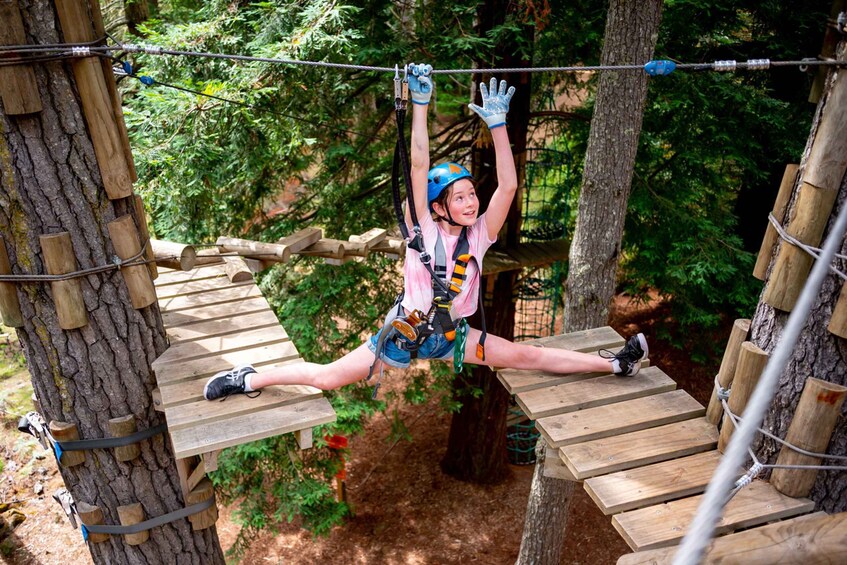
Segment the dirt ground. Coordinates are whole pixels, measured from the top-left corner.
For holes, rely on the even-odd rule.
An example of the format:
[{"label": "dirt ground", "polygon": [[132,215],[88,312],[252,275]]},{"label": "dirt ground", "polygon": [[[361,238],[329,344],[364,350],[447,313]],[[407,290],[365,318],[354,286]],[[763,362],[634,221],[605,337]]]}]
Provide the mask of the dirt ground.
[{"label": "dirt ground", "polygon": [[[295,524],[281,524],[279,534],[268,534],[257,540],[240,563],[249,564],[298,563],[338,563],[421,564],[466,563],[507,564],[515,561],[519,548],[533,466],[512,466],[512,477],[502,484],[482,486],[459,482],[442,473],[438,464],[445,450],[450,421],[434,404],[422,406],[406,406],[402,411],[414,441],[389,444],[390,422],[382,414],[374,417],[361,437],[351,438],[347,475],[348,494],[356,514],[324,538],[314,539]],[[52,457],[21,433],[19,439],[1,444],[4,466],[0,480],[0,502],[11,503],[27,517],[0,546],[0,558],[6,563],[25,565],[79,564],[92,563],[78,530],[73,529],[50,495],[63,485]],[[645,331],[651,347],[651,363],[660,367],[702,403],[707,403],[719,359],[694,367],[685,351],[673,348],[656,337],[657,328],[670,322],[662,304],[636,305],[619,296],[610,324],[622,334]],[[581,488],[577,487],[571,506],[562,564],[612,564],[629,548]],[[232,508],[222,508],[217,526],[224,550],[233,543],[239,527],[231,521]],[[728,325],[712,335],[694,337],[723,344],[730,329]],[[399,382],[399,374],[390,380]],[[16,432],[7,430],[4,437]]]}]

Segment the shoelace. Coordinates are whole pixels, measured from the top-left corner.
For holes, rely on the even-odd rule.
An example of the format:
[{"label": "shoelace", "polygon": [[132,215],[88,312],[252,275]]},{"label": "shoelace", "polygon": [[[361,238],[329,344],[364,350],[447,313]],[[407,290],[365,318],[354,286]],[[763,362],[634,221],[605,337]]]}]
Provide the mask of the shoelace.
[{"label": "shoelace", "polygon": [[[227,392],[221,397],[220,402],[224,401],[232,395],[235,394],[237,389],[238,375],[233,373],[227,376],[226,378],[229,382],[233,383]],[[261,389],[248,392],[242,392],[247,398],[254,399],[261,395]],[[243,386],[243,377],[242,379],[242,388]]]}]

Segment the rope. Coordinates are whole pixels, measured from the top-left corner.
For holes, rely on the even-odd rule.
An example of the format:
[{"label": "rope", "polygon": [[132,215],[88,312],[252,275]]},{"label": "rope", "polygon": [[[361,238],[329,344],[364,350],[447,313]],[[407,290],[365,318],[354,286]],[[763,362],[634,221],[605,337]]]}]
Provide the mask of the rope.
[{"label": "rope", "polygon": [[[821,249],[805,244],[789,234],[785,230],[771,213],[767,217],[782,239],[801,249],[817,260],[820,255]],[[843,280],[847,281],[847,275],[830,264],[829,269]],[[847,256],[836,253],[833,257],[843,260],[847,260]]]},{"label": "rope", "polygon": [[847,227],[847,206],[843,206],[807,281],[794,309],[790,314],[779,343],[773,353],[746,408],[744,421],[737,427],[720,463],[708,486],[695,516],[673,560],[674,565],[681,565],[700,562],[706,547],[714,535],[717,524],[730,494],[729,485],[735,472],[745,458],[745,453],[771,402],[780,376],[786,366],[806,322],[813,303],[818,295],[832,258],[840,246]]}]

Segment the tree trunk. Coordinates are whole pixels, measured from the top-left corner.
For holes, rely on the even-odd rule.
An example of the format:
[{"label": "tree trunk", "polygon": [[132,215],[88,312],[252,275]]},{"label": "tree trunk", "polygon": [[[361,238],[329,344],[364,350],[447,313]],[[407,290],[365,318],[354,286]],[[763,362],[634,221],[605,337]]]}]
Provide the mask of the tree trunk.
[{"label": "tree trunk", "polygon": [[[458,381],[454,391],[463,408],[452,417],[446,454],[442,461],[442,469],[448,474],[462,480],[481,483],[494,483],[502,481],[510,474],[506,448],[506,419],[510,396],[488,367],[476,366],[470,376]],[[485,298],[485,315],[489,333],[511,340],[514,336],[515,303],[514,290],[518,272],[508,272],[482,279],[480,292],[493,287],[493,292]],[[498,74],[498,78],[517,88],[511,102],[507,125],[516,161],[519,187],[523,186],[525,174],[526,145],[531,87],[530,74]],[[472,171],[477,182],[477,192],[482,203],[487,203],[497,186],[495,159],[492,142],[474,145]],[[482,36],[496,25],[502,23],[507,11],[515,9],[512,4],[498,0],[483,4],[478,11],[478,34]],[[502,244],[513,245],[519,240],[521,196],[519,192],[514,201],[499,239]],[[496,66],[509,68],[530,66],[530,61],[517,55],[512,45],[502,44],[495,51]],[[483,394],[476,397],[466,392],[468,386],[481,389]],[[523,36],[532,38],[533,27],[524,26]],[[470,322],[475,327],[480,328],[480,316],[476,314]],[[490,80],[491,76],[474,75],[474,82]],[[483,124],[480,135],[487,136],[488,132]]]},{"label": "tree trunk", "polygon": [[[89,323],[77,330],[60,329],[50,285],[39,283],[20,284],[17,293],[25,322],[18,330],[40,410],[46,420],[76,424],[81,439],[109,438],[109,419],[133,414],[139,431],[163,423],[163,416],[154,410],[151,393],[156,386],[150,363],[168,346],[157,305],[134,311],[125,283],[118,271],[78,278]],[[4,236],[13,274],[46,274],[38,236],[69,231],[79,269],[110,264],[115,253],[105,224],[133,210],[131,198],[108,201],[69,63],[33,64],[43,110],[35,114],[9,115],[0,108],[0,230]],[[140,442],[141,455],[131,462],[118,462],[112,449],[86,450],[84,464],[60,468],[64,482],[76,502],[96,505],[103,511],[105,524],[120,524],[117,507],[141,502],[146,520],[185,507],[169,442],[161,435]],[[108,541],[88,544],[95,563],[224,563],[215,528],[194,532],[186,518],[152,529],[149,541],[137,546],[126,545],[123,536],[111,536]],[[28,44],[53,44],[62,42],[52,2],[40,0],[20,4]]]},{"label": "tree trunk", "polygon": [[[585,160],[576,227],[570,251],[569,272],[565,295],[565,331],[575,331],[603,325],[607,322],[610,303],[614,293],[625,216],[642,122],[647,89],[647,75],[642,71],[604,71],[600,77]],[[655,47],[661,15],[662,1],[635,2],[630,0],[613,0],[610,4],[600,65],[643,64],[651,58]]]},{"label": "tree trunk", "polygon": [[[613,296],[625,214],[640,133],[647,90],[647,77],[643,72],[621,71],[604,71],[600,77],[585,160],[577,221],[569,259],[569,272],[565,295],[564,328],[566,332],[598,327],[607,324],[610,303]],[[570,502],[574,485],[568,481],[543,476],[543,455],[536,464],[527,510],[518,564],[555,564],[560,562]],[[662,1],[635,2],[631,0],[612,0],[608,11],[601,65],[642,64],[651,58],[657,39],[662,7]],[[546,446],[541,437],[536,451],[543,454]]]},{"label": "tree trunk", "polygon": [[[780,376],[777,390],[762,427],[779,437],[784,437],[791,422],[806,379],[812,377],[847,387],[847,341],[829,332],[827,328],[844,281],[832,273],[825,278],[820,293],[811,310],[806,326],[801,334],[786,368]],[[810,496],[816,503],[816,509],[832,513],[847,511],[847,474],[840,472],[819,472]],[[760,300],[751,324],[751,340],[765,351],[771,352],[778,344],[789,314],[774,308]],[[847,427],[843,423],[847,406],[842,409],[841,425],[837,425],[826,452],[833,455],[847,456]],[[829,101],[832,84],[830,79],[825,88],[812,127],[800,172],[801,182],[805,171],[805,161],[816,138],[821,115]],[[773,441],[759,438],[753,448],[760,460],[771,464],[775,463],[780,446]],[[821,247],[828,236],[841,206],[847,205],[847,174],[840,182],[836,201],[821,242]],[[797,191],[801,183],[797,182],[786,217],[794,219]],[[844,272],[844,261],[836,261],[834,266]],[[845,46],[843,42],[839,50],[840,58],[844,58]],[[842,243],[840,254],[847,254],[847,243]],[[837,159],[845,160],[844,155],[836,155]],[[785,225],[790,228],[790,219]],[[840,76],[841,82],[847,77]]]}]

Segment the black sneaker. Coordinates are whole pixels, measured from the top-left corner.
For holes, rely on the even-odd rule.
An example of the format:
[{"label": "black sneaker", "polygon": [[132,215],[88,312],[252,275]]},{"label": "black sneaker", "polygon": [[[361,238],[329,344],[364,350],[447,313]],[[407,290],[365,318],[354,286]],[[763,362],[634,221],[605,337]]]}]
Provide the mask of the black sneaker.
[{"label": "black sneaker", "polygon": [[209,379],[204,388],[204,397],[208,400],[214,400],[219,398],[223,401],[232,394],[247,394],[249,398],[254,398],[259,395],[262,391],[250,391],[257,393],[252,396],[245,392],[245,377],[250,374],[258,372],[250,365],[238,365],[229,370],[220,372]]},{"label": "black sneaker", "polygon": [[629,338],[623,348],[618,352],[614,354],[607,350],[601,350],[600,355],[611,360],[614,375],[629,377],[635,375],[639,372],[641,361],[647,358],[649,350],[646,339],[643,333],[639,333]]}]

